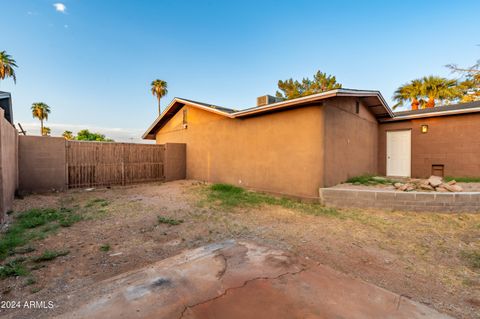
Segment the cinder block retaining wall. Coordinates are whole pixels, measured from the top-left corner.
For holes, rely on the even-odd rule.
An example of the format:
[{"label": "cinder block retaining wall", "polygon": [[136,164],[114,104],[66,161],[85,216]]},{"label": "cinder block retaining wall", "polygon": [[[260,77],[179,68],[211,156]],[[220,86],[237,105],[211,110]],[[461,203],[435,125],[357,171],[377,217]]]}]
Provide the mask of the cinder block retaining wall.
[{"label": "cinder block retaining wall", "polygon": [[332,207],[376,208],[389,210],[412,211],[452,212],[480,212],[480,192],[444,193],[422,192],[402,192],[379,190],[366,190],[350,189],[328,188],[320,188],[320,200],[325,206]]}]

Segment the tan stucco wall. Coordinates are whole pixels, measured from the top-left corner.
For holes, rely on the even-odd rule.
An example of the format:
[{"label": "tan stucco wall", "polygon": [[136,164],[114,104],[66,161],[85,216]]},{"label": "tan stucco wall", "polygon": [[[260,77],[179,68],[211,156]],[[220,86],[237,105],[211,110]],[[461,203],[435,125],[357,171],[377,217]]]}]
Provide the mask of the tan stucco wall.
[{"label": "tan stucco wall", "polygon": [[340,97],[334,99],[330,99],[325,102],[325,179],[324,187],[329,187],[345,181],[351,177],[366,174],[377,174],[377,156],[378,124],[375,118],[369,110],[359,100],[359,114],[356,113],[356,98]]},{"label": "tan stucco wall", "polygon": [[22,136],[19,136],[19,189],[23,192],[45,192],[57,190],[59,191],[67,189],[66,172],[66,154],[65,139],[61,137]]},{"label": "tan stucco wall", "polygon": [[317,105],[255,117],[240,119],[232,119],[186,105],[188,128],[182,128],[183,109],[177,112],[175,116],[156,133],[156,143],[187,143],[187,178],[216,182],[221,182],[259,190],[308,198],[318,198],[318,187],[323,186],[323,108]]},{"label": "tan stucco wall", "polygon": [[[412,158],[412,176],[424,178],[429,176],[432,172],[432,165],[444,165],[444,176],[471,177],[480,177],[480,114],[475,113],[473,114],[457,115],[436,117],[389,123],[383,123],[379,125],[379,141],[378,164],[380,174],[386,174],[386,132],[390,130],[398,130],[411,129],[412,148],[411,150]],[[428,132],[424,134],[421,133],[420,129],[423,124],[428,125]]]},{"label": "tan stucco wall", "polygon": [[0,223],[4,221],[5,213],[12,209],[15,191],[18,185],[18,164],[17,160],[18,148],[17,146],[18,136],[17,130],[4,118],[4,110],[0,108]]},{"label": "tan stucco wall", "polygon": [[164,169],[165,181],[171,181],[185,179],[186,177],[186,145],[182,143],[165,143],[164,162]]}]

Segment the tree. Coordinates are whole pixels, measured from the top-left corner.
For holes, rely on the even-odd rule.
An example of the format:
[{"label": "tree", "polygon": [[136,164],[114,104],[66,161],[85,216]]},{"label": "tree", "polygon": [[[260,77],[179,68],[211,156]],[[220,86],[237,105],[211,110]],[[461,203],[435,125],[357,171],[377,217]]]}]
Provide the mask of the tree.
[{"label": "tree", "polygon": [[67,140],[71,140],[75,139],[74,135],[73,135],[72,131],[69,131],[67,130],[63,132],[62,136]]},{"label": "tree", "polygon": [[3,80],[8,77],[12,77],[14,81],[15,84],[16,82],[16,76],[14,68],[17,68],[16,62],[11,56],[6,53],[6,51],[1,51],[0,54],[0,79]]},{"label": "tree", "polygon": [[451,101],[459,98],[463,95],[457,81],[452,79],[447,79],[442,77],[434,76],[430,76],[422,78],[422,87],[423,95],[428,99],[425,104],[425,108],[431,108],[435,107],[437,101],[443,102],[446,101]]},{"label": "tree", "polygon": [[105,135],[98,133],[91,132],[87,129],[85,129],[78,132],[76,138],[75,137],[76,140],[87,141],[97,141],[114,142],[114,140],[106,138]]},{"label": "tree", "polygon": [[343,86],[336,81],[336,77],[322,72],[319,70],[314,76],[312,81],[308,78],[303,78],[301,82],[295,80],[295,81],[291,78],[284,81],[280,80],[278,82],[278,89],[281,90],[276,92],[276,96],[287,100],[318,93],[340,88]]},{"label": "tree", "polygon": [[412,111],[421,107],[432,108],[436,106],[437,102],[450,102],[458,99],[462,96],[463,92],[456,80],[435,76],[428,76],[420,79],[416,79],[399,87],[395,92],[393,99],[398,102],[393,108],[403,105],[405,102],[410,101]]},{"label": "tree", "polygon": [[44,136],[50,136],[51,132],[51,129],[48,127],[43,127],[42,134]]},{"label": "tree", "polygon": [[158,108],[159,116],[161,113],[161,109],[160,102],[161,98],[165,96],[168,92],[167,86],[167,82],[159,79],[157,79],[151,82],[151,91],[154,96],[157,97],[158,103]]},{"label": "tree", "polygon": [[455,64],[450,64],[446,66],[448,68],[454,73],[460,74],[463,81],[459,85],[460,89],[463,91],[463,95],[461,99],[462,102],[466,102],[479,101],[480,99],[480,59],[473,65],[465,68],[459,67]]},{"label": "tree", "polygon": [[33,117],[39,119],[41,123],[41,127],[40,129],[41,135],[44,135],[44,129],[43,122],[44,120],[48,120],[48,115],[51,111],[50,112],[50,107],[46,104],[42,102],[35,102],[37,103],[33,103],[31,109]]},{"label": "tree", "polygon": [[398,102],[392,108],[395,109],[400,106],[401,106],[408,101],[410,101],[412,110],[417,110],[422,103],[423,106],[424,102],[420,97],[422,96],[422,81],[418,79],[412,81],[401,86],[395,91],[393,99]]}]

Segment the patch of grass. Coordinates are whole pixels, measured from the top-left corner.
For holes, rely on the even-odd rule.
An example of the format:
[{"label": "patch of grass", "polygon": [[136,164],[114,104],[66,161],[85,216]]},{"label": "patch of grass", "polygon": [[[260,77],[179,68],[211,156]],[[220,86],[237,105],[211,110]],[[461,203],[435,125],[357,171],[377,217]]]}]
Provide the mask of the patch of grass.
[{"label": "patch of grass", "polygon": [[382,177],[371,175],[360,175],[362,176],[357,176],[349,178],[346,182],[358,185],[366,185],[391,184],[395,183],[395,181],[384,177]]},{"label": "patch of grass", "polygon": [[444,177],[444,180],[448,182],[452,180],[455,180],[456,182],[471,183],[480,183],[480,177],[456,177],[446,176],[448,177]]},{"label": "patch of grass", "polygon": [[317,203],[306,203],[286,198],[280,198],[265,194],[246,190],[242,188],[226,184],[214,184],[209,187],[207,195],[207,201],[225,207],[257,207],[264,204],[269,205],[275,205],[291,209],[299,210],[305,213],[317,216],[321,216],[342,217],[337,209],[324,207],[324,206]]},{"label": "patch of grass", "polygon": [[106,252],[110,251],[111,248],[109,244],[103,244],[105,245],[101,245],[100,248],[101,251]]},{"label": "patch of grass", "polygon": [[168,217],[160,216],[158,216],[157,219],[158,223],[163,224],[174,225],[178,225],[184,222],[183,220],[176,219]]},{"label": "patch of grass", "polygon": [[27,247],[22,247],[14,249],[12,252],[12,254],[26,254],[32,252],[36,250],[34,247],[30,246],[25,246]]},{"label": "patch of grass", "polygon": [[468,263],[471,268],[480,270],[480,250],[476,250],[478,251],[463,251],[461,254],[461,255],[466,262]]},{"label": "patch of grass", "polygon": [[109,205],[109,202],[105,199],[99,198],[95,198],[97,199],[93,199],[86,204],[85,207],[92,207],[96,205],[98,205],[104,207]]},{"label": "patch of grass", "polygon": [[33,294],[36,293],[42,290],[44,288],[38,287],[34,287],[29,291]]},{"label": "patch of grass", "polygon": [[29,273],[26,267],[24,266],[25,258],[18,258],[9,261],[4,264],[0,266],[0,278],[4,279],[5,278],[15,276],[25,276],[29,274]]},{"label": "patch of grass", "polygon": [[43,252],[43,254],[32,258],[32,261],[37,263],[45,261],[50,261],[55,259],[61,256],[65,256],[69,254],[69,251],[63,251],[47,250]]},{"label": "patch of grass", "polygon": [[45,238],[50,234],[54,232],[61,227],[68,227],[81,220],[83,217],[75,213],[72,210],[64,208],[58,209],[45,208],[43,209],[31,209],[18,214],[8,229],[0,238],[0,260],[4,259],[9,255],[16,253],[16,248],[26,245],[32,240]]},{"label": "patch of grass", "polygon": [[24,284],[25,286],[29,286],[35,284],[37,282],[35,278],[34,277],[30,277],[28,278],[27,278]]}]

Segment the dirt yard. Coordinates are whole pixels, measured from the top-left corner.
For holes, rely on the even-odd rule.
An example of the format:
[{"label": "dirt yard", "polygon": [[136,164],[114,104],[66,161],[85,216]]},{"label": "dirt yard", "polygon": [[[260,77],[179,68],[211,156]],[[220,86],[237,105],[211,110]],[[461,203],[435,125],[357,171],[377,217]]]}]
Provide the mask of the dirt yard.
[{"label": "dirt yard", "polygon": [[[2,261],[3,265],[14,259],[21,258],[27,270],[20,276],[7,276],[0,280],[1,300],[52,300],[102,280],[152,263],[177,254],[184,250],[231,238],[259,243],[264,246],[281,249],[352,275],[459,318],[480,318],[480,214],[446,214],[389,212],[362,210],[340,210],[326,209],[314,204],[301,204],[293,201],[236,194],[214,194],[209,185],[191,181],[179,181],[163,184],[153,184],[88,191],[79,190],[47,195],[34,195],[16,200],[14,213],[9,216],[13,221],[20,212],[35,208],[69,209],[83,218],[77,222],[54,229],[31,241],[24,250],[17,249]],[[44,252],[62,252],[50,258]],[[10,313],[14,310],[0,309],[4,313]],[[38,311],[38,317],[42,317],[42,311]]]}]

